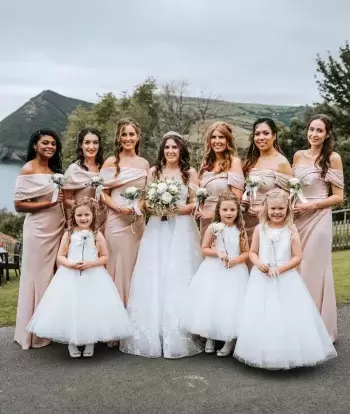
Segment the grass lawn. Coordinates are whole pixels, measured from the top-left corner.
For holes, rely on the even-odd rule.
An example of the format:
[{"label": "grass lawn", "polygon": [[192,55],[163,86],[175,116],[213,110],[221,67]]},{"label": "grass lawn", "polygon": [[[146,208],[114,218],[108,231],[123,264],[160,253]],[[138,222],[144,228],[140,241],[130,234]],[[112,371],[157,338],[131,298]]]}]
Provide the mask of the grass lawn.
[{"label": "grass lawn", "polygon": [[[350,250],[345,251],[333,252],[333,264],[335,284],[337,300],[338,305],[350,303]],[[18,289],[19,284],[18,280],[14,274],[12,274],[9,283],[4,283],[0,290],[0,326],[11,326],[15,324]]]}]

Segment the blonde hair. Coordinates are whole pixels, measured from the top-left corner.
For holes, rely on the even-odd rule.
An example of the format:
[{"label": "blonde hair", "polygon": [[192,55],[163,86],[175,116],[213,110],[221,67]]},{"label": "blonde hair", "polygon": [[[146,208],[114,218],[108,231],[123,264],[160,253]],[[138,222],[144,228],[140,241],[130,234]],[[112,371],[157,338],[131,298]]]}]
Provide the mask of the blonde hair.
[{"label": "blonde hair", "polygon": [[244,248],[248,243],[248,239],[247,234],[245,228],[245,224],[240,206],[240,201],[238,197],[234,194],[230,192],[224,192],[218,195],[218,201],[215,208],[213,222],[221,222],[220,212],[220,208],[223,201],[229,201],[234,202],[237,208],[237,215],[234,223],[239,231],[240,252],[243,252]]},{"label": "blonde hair", "polygon": [[77,208],[83,206],[89,208],[92,213],[93,219],[90,227],[93,234],[94,241],[97,248],[96,240],[98,232],[98,222],[97,218],[98,204],[94,199],[87,197],[82,197],[74,200],[70,213],[68,223],[68,245],[67,243],[65,254],[69,253],[68,252],[72,234],[74,230],[77,226],[75,219],[75,213]]},{"label": "blonde hair", "polygon": [[289,195],[285,190],[275,188],[271,190],[267,193],[265,198],[263,202],[263,208],[259,215],[260,223],[264,225],[268,223],[270,219],[268,215],[268,204],[269,200],[280,200],[284,202],[287,209],[286,217],[285,218],[285,222],[291,231],[293,232],[293,212],[289,196]]},{"label": "blonde hair", "polygon": [[[137,135],[140,140],[141,130],[141,129],[138,123],[132,118],[125,118],[120,120],[119,120],[116,127],[115,136],[115,150],[114,154],[116,159],[115,163],[116,167],[116,175],[118,175],[120,171],[120,165],[119,167],[120,158],[120,154],[122,150],[122,147],[120,141],[121,136],[126,126],[130,125],[134,128]],[[136,144],[135,149],[136,154],[138,155],[140,143],[140,141],[139,140]]]},{"label": "blonde hair", "polygon": [[224,152],[224,158],[219,163],[219,167],[220,169],[218,173],[225,172],[229,170],[231,166],[233,157],[236,155],[237,151],[234,137],[233,135],[232,126],[228,123],[219,121],[212,124],[206,129],[205,134],[205,147],[200,170],[199,174],[200,178],[205,171],[210,171],[214,168],[214,164],[216,159],[216,155],[211,145],[211,138],[213,133],[216,129],[226,138],[227,147]]}]

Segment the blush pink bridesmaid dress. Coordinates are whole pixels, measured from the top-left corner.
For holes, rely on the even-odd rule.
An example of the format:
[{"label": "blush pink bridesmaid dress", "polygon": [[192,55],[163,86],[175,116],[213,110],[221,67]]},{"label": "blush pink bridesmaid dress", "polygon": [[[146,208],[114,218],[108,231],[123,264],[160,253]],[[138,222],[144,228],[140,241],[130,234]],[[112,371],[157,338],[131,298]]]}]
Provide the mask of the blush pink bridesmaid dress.
[{"label": "blush pink bridesmaid dress", "polygon": [[[218,201],[218,197],[220,193],[230,191],[230,187],[236,188],[243,191],[244,187],[244,178],[243,174],[239,174],[235,172],[224,172],[220,173],[208,172],[204,172],[200,180],[200,188],[206,188],[210,196],[205,200],[203,208],[203,212],[214,212],[216,205]],[[211,223],[213,219],[204,219],[200,221],[200,227],[201,239],[202,241],[206,230]]]},{"label": "blush pink bridesmaid dress", "polygon": [[[329,334],[334,343],[337,338],[337,314],[332,265],[332,212],[331,208],[327,208],[306,212],[294,220],[300,235],[303,251],[303,258],[300,269],[301,275],[317,307],[320,312]],[[308,202],[315,202],[324,200],[330,195],[331,185],[344,189],[344,181],[343,174],[340,170],[329,169],[325,177],[321,177],[321,169],[317,167],[299,164],[295,164],[293,167],[294,174],[301,182],[303,193]]]},{"label": "blush pink bridesmaid dress", "polygon": [[[291,176],[266,168],[252,168],[250,172],[249,171],[249,176],[259,177],[263,180],[261,184],[257,191],[256,196],[251,198],[251,206],[255,211],[259,213],[262,209],[262,204],[264,200],[267,193],[271,190],[275,188],[279,188],[289,192],[288,180],[292,177]],[[254,232],[255,226],[259,224],[259,217],[251,214],[248,208],[244,216],[245,223],[249,244],[251,244],[252,238]],[[243,198],[247,197],[244,193]]]},{"label": "blush pink bridesmaid dress", "polygon": [[[65,221],[63,206],[59,204],[44,210],[33,213],[27,213],[23,228],[23,251],[16,324],[14,340],[20,344],[23,349],[38,348],[49,344],[50,340],[37,337],[27,332],[26,328],[34,312],[49,284],[54,274],[56,260],[60,242],[63,234]],[[14,199],[20,201],[29,200],[36,201],[51,200],[54,185],[50,182],[51,174],[18,175],[16,182]]]},{"label": "blush pink bridesmaid dress", "polygon": [[[128,301],[131,280],[137,256],[140,240],[143,234],[145,225],[144,220],[142,216],[136,219],[131,215],[118,214],[115,210],[108,208],[108,212],[106,224],[105,233],[108,249],[108,256],[107,269],[109,273],[114,281],[123,302],[126,305]],[[127,167],[120,167],[119,175],[115,175],[116,171],[116,167],[109,167],[100,171],[104,181],[105,188],[111,189],[111,197],[113,201],[120,205],[127,205],[127,201],[120,195],[124,190],[131,186],[141,188],[145,188],[147,174],[146,170],[142,169]]]},{"label": "blush pink bridesmaid dress", "polygon": [[[74,191],[74,199],[81,197],[86,197],[95,198],[96,189],[92,187],[87,185],[89,181],[92,177],[98,176],[101,173],[91,172],[83,169],[76,163],[72,163],[68,168],[65,173],[67,179],[64,186],[64,189]],[[107,207],[100,202],[99,204],[98,221],[99,229],[103,234],[105,230],[105,225],[107,217]],[[69,210],[67,210],[67,218],[69,215]]]}]

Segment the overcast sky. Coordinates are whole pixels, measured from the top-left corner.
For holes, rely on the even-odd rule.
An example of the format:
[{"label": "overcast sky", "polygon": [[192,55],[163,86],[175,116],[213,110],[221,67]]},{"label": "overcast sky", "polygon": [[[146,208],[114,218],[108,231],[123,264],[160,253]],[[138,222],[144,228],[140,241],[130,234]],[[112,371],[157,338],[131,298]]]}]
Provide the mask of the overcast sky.
[{"label": "overcast sky", "polygon": [[285,104],[308,104],[319,99],[314,77],[316,69],[315,59],[318,52],[326,58],[328,49],[335,54],[350,36],[350,0],[312,0],[71,0],[59,0],[54,2],[46,0],[0,0],[0,119],[6,116],[44,89],[51,89],[61,94],[94,102],[97,94],[111,91],[117,94],[124,90],[129,90],[149,76],[157,78],[160,83],[175,80],[185,80],[190,83],[193,95],[203,89],[223,99],[241,102]]}]

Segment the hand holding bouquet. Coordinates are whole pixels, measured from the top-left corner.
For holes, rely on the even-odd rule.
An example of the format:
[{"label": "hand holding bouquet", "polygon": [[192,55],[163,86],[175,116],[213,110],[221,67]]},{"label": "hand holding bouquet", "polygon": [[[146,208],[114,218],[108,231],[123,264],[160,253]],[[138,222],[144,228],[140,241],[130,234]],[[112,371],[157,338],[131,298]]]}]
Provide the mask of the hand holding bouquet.
[{"label": "hand holding bouquet", "polygon": [[54,189],[52,197],[51,202],[54,203],[58,200],[58,195],[59,193],[62,189],[67,178],[62,174],[58,173],[56,173],[51,176],[50,181],[51,182],[54,184]]},{"label": "hand holding bouquet", "polygon": [[138,205],[138,201],[141,197],[142,191],[141,189],[133,186],[131,186],[121,193],[121,196],[127,200],[127,205],[131,207],[137,216],[142,216],[142,213]]},{"label": "hand holding bouquet", "polygon": [[92,187],[96,189],[95,196],[95,200],[99,202],[102,195],[102,199],[103,197],[103,185],[104,181],[102,177],[103,176],[98,175],[91,178],[90,179],[87,183],[86,186],[88,186]]}]

